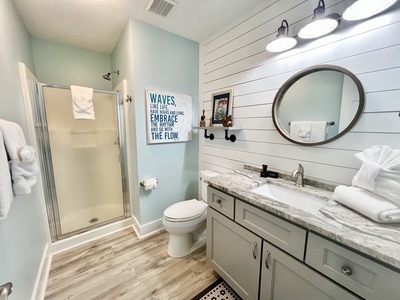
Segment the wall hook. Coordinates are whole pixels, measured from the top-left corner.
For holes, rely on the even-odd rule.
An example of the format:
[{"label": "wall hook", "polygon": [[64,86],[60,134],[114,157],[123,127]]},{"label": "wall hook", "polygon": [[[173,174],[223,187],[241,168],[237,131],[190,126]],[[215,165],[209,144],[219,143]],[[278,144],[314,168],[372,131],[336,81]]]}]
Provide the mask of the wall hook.
[{"label": "wall hook", "polygon": [[132,96],[127,95],[127,98],[124,100],[127,102],[132,102]]},{"label": "wall hook", "polygon": [[209,135],[207,135],[207,129],[205,129],[204,132],[204,136],[206,139],[210,138],[208,139],[213,140],[214,138],[214,134],[212,133]]},{"label": "wall hook", "polygon": [[235,142],[236,140],[236,136],[233,134],[232,133],[229,137],[228,134],[228,130],[225,130],[225,138],[226,140],[230,140],[231,142]]}]

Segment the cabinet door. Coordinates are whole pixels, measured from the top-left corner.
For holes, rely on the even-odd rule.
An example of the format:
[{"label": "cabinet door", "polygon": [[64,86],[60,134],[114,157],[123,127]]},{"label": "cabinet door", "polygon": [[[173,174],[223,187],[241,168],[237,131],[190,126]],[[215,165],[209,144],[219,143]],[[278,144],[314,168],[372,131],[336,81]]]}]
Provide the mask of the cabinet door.
[{"label": "cabinet door", "polygon": [[261,238],[240,226],[210,207],[207,214],[207,259],[215,271],[244,299],[258,299],[259,280],[262,242]]},{"label": "cabinet door", "polygon": [[261,274],[260,300],[274,300],[288,299],[305,300],[316,299],[320,300],[331,299],[343,300],[348,299],[361,299],[351,293],[287,254],[279,249],[264,241]]}]

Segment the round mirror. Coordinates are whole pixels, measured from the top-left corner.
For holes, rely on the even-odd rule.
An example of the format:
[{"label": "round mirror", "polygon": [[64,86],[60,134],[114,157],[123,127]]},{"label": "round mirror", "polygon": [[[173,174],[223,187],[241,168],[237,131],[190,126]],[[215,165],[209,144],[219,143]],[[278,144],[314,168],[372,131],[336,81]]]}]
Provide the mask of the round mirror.
[{"label": "round mirror", "polygon": [[337,66],[327,65],[318,65],[306,69],[294,75],[280,88],[275,97],[272,108],[272,115],[274,124],[279,133],[285,138],[290,141],[298,144],[310,146],[318,145],[330,142],[338,138],[343,135],[353,127],[361,115],[364,105],[364,91],[361,83],[356,76],[346,69]]}]

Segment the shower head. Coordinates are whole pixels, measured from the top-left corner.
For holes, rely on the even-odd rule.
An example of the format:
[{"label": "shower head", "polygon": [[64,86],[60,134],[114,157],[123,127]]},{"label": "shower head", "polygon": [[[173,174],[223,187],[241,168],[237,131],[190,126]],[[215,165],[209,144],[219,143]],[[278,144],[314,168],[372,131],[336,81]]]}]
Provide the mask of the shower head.
[{"label": "shower head", "polygon": [[107,80],[110,81],[111,81],[111,74],[113,73],[117,73],[115,74],[119,75],[119,70],[115,71],[111,71],[106,74],[105,73],[102,77]]}]

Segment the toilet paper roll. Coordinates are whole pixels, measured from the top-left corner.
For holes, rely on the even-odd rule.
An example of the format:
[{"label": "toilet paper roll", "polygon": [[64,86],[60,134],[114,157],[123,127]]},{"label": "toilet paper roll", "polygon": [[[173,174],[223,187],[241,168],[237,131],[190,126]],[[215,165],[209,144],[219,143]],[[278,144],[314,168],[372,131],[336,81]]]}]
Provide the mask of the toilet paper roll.
[{"label": "toilet paper roll", "polygon": [[155,178],[149,178],[151,179],[147,179],[143,181],[143,185],[145,190],[147,191],[148,190],[152,190],[156,188],[158,183],[158,180]]}]

